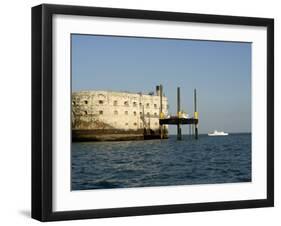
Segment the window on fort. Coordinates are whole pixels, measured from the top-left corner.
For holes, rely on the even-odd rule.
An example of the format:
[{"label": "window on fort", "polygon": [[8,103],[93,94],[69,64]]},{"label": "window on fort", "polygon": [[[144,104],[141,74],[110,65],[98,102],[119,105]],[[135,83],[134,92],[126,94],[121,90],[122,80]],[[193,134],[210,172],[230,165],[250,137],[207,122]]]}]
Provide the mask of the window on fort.
[{"label": "window on fort", "polygon": [[137,123],[135,121],[134,126],[137,126]]},{"label": "window on fort", "polygon": [[154,113],[154,116],[157,116],[157,113]]},{"label": "window on fort", "polygon": [[133,102],[133,106],[136,107],[137,106],[137,102]]},{"label": "window on fort", "polygon": [[146,107],[149,108],[149,103],[148,104],[147,102]]},{"label": "window on fort", "polygon": [[128,126],[128,123],[125,123],[126,126]]},{"label": "window on fort", "polygon": [[118,115],[118,111],[116,109],[114,112],[115,115]]},{"label": "window on fort", "polygon": [[133,112],[134,116],[138,115],[137,114],[136,111]]},{"label": "window on fort", "polygon": [[125,115],[128,115],[128,111],[125,111]]},{"label": "window on fort", "polygon": [[99,111],[99,114],[102,115],[103,115],[103,111]]},{"label": "window on fort", "polygon": [[84,111],[84,115],[87,115],[89,113],[86,111]]},{"label": "window on fort", "polygon": [[150,113],[148,111],[146,115],[149,116],[150,116]]},{"label": "window on fort", "polygon": [[139,103],[139,106],[142,106],[142,103]]},{"label": "window on fort", "polygon": [[115,99],[114,104],[114,106],[117,106],[118,103]]},{"label": "window on fort", "polygon": [[129,104],[128,101],[125,101],[124,104],[126,106],[130,105]]},{"label": "window on fort", "polygon": [[74,106],[76,104],[74,100],[72,103]]},{"label": "window on fort", "polygon": [[157,104],[154,104],[154,108],[157,108]]},{"label": "window on fort", "polygon": [[103,104],[104,103],[103,100],[99,100],[99,104]]},{"label": "window on fort", "polygon": [[83,102],[86,104],[88,104],[88,101],[86,100]]}]

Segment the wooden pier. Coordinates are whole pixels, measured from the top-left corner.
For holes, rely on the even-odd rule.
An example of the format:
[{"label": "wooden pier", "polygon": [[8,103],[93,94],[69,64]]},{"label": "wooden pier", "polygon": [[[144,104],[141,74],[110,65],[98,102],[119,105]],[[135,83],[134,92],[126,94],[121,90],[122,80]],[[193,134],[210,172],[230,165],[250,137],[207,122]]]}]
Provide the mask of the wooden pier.
[{"label": "wooden pier", "polygon": [[173,125],[184,124],[182,125],[191,124],[198,124],[198,119],[192,118],[186,118],[188,119],[184,118],[172,117],[171,118],[167,118],[161,119],[159,121],[160,125],[165,125],[165,124]]},{"label": "wooden pier", "polygon": [[160,116],[159,121],[161,138],[162,140],[163,134],[162,136],[163,130],[163,125],[177,125],[177,139],[180,140],[182,139],[181,125],[194,125],[194,135],[195,139],[198,139],[198,124],[199,122],[197,108],[197,99],[196,88],[194,91],[194,116],[191,118],[185,118],[182,116],[180,104],[180,87],[177,88],[177,115],[175,116],[165,117],[162,111],[162,98],[163,88],[161,84],[160,86]]}]

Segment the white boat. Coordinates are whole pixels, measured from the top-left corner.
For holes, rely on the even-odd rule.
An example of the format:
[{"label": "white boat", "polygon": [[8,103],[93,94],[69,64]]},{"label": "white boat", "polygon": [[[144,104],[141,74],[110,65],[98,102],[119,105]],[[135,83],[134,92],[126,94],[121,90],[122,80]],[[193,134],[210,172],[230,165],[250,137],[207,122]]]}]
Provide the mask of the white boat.
[{"label": "white boat", "polygon": [[218,131],[216,130],[212,133],[208,133],[208,136],[225,136],[229,135],[229,134],[222,131]]}]

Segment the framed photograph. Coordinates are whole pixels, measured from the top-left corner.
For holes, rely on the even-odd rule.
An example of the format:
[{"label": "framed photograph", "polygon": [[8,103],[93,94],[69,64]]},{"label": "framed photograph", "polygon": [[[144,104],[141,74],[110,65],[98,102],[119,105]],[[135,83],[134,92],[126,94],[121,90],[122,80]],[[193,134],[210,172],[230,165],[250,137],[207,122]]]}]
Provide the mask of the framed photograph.
[{"label": "framed photograph", "polygon": [[184,212],[269,207],[274,204],[274,19],[169,12],[43,4],[32,8],[32,217],[41,221],[47,221],[175,213]]}]

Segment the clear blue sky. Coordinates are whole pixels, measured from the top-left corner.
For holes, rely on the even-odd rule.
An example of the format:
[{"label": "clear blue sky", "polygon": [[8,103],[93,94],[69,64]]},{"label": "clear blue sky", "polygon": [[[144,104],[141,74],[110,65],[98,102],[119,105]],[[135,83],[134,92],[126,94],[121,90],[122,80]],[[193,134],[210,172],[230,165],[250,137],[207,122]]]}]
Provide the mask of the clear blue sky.
[{"label": "clear blue sky", "polygon": [[[72,91],[89,90],[105,90],[143,92],[155,91],[155,85],[162,84],[170,105],[169,114],[176,114],[176,87],[181,86],[181,95],[182,109],[190,114],[193,110],[193,88],[197,89],[198,96],[199,128],[199,133],[207,133],[216,129],[228,132],[251,132],[251,43],[224,42],[146,38],[121,37],[86,35],[72,35]],[[175,133],[175,128],[169,127],[170,133]],[[187,133],[188,129],[185,125],[182,132]]]}]

